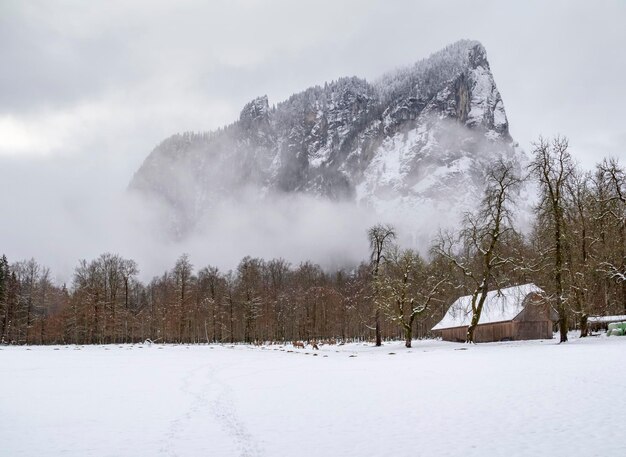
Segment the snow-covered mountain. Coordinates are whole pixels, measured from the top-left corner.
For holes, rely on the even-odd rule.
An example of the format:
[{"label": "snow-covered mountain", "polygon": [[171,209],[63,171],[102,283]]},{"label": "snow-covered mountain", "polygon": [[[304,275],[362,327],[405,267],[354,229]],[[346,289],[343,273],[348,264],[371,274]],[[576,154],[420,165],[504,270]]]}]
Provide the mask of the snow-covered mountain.
[{"label": "snow-covered mountain", "polygon": [[372,83],[356,77],[344,78],[307,89],[274,106],[263,96],[251,101],[242,110],[238,121],[214,132],[176,134],[164,141],[153,150],[131,181],[130,188],[165,204],[175,232],[184,236],[218,201],[243,193],[262,199],[285,193],[304,193],[334,200],[348,200],[373,209],[388,220],[399,214],[413,214],[415,219],[454,218],[474,205],[482,190],[485,168],[500,155],[521,163],[523,156],[511,139],[503,103],[491,72],[484,47],[476,41],[462,40],[411,66],[388,73]]}]

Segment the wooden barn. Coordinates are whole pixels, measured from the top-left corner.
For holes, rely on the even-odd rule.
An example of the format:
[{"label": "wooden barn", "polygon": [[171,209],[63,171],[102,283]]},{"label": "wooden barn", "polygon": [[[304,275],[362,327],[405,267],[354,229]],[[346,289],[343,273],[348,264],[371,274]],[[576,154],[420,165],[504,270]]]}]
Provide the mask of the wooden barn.
[{"label": "wooden barn", "polygon": [[[487,342],[512,340],[551,339],[553,335],[553,314],[547,301],[542,298],[543,291],[534,284],[526,284],[489,292],[486,299],[474,337],[475,342]],[[471,302],[471,296],[464,296],[459,298],[452,304],[443,318],[432,330],[446,341],[465,342],[467,330],[472,317]]]}]

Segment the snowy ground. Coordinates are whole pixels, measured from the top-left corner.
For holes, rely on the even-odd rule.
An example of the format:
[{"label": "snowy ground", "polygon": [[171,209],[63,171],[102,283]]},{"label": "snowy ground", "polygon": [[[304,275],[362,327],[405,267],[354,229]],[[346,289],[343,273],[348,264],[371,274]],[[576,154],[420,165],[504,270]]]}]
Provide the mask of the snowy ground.
[{"label": "snowy ground", "polygon": [[314,357],[311,350],[273,347],[203,346],[0,347],[0,455],[9,457],[28,456],[290,456],[486,456],[510,455],[591,456],[626,450],[626,338],[601,336],[557,345],[556,341],[484,344],[471,346],[424,340],[408,351],[399,342],[379,348],[361,345],[322,348]]}]

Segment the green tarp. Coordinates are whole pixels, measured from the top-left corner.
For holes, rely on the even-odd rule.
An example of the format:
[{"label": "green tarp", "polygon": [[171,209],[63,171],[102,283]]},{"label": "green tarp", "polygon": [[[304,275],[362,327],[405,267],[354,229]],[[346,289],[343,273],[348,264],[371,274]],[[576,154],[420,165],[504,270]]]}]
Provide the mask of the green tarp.
[{"label": "green tarp", "polygon": [[618,323],[610,323],[608,326],[607,336],[622,336],[626,335],[626,322],[620,322]]}]

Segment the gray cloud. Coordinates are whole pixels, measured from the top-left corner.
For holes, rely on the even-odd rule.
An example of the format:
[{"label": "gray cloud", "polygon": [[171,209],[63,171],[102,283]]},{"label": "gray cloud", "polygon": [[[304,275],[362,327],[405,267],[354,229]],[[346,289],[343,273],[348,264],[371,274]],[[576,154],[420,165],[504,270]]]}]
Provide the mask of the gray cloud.
[{"label": "gray cloud", "polygon": [[[0,6],[0,181],[12,189],[0,201],[0,211],[11,216],[0,233],[13,256],[38,256],[45,243],[36,224],[62,232],[67,223],[88,226],[98,220],[90,208],[118,206],[115,195],[120,195],[141,161],[159,141],[177,131],[213,129],[233,121],[246,100],[265,93],[273,104],[304,88],[346,75],[357,75],[372,79],[395,67],[407,65],[460,38],[478,39],[484,44],[509,117],[512,136],[527,150],[539,135],[567,134],[574,153],[586,168],[608,154],[626,159],[622,79],[626,69],[622,46],[626,41],[626,4],[618,1],[573,2],[434,1],[430,2],[320,1],[309,4],[288,1],[144,2],[6,1]],[[86,237],[81,249],[67,257],[83,257],[107,249],[107,242]],[[58,216],[44,208],[72,209]]]}]

